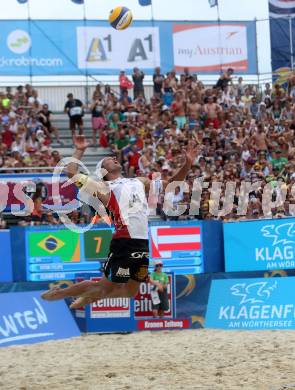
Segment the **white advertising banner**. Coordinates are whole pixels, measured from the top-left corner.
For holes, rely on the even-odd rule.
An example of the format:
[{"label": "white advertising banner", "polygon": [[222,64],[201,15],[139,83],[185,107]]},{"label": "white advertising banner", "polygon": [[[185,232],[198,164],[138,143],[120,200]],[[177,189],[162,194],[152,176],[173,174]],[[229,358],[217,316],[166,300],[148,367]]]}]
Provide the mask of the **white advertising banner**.
[{"label": "white advertising banner", "polygon": [[173,40],[174,62],[176,70],[181,70],[185,67],[189,67],[190,70],[201,71],[216,71],[230,67],[234,68],[237,71],[246,71],[248,67],[247,27],[244,23],[230,24],[175,24],[173,27]]},{"label": "white advertising banner", "polygon": [[104,27],[87,27],[77,27],[77,44],[78,66],[81,69],[124,69],[129,70],[135,67],[144,68],[153,68],[160,65],[160,52],[159,27],[133,27],[126,30],[118,32],[112,28]]},{"label": "white advertising banner", "polygon": [[123,318],[130,317],[130,298],[113,298],[111,299],[102,299],[97,301],[91,304],[91,308],[90,317],[93,318]]}]

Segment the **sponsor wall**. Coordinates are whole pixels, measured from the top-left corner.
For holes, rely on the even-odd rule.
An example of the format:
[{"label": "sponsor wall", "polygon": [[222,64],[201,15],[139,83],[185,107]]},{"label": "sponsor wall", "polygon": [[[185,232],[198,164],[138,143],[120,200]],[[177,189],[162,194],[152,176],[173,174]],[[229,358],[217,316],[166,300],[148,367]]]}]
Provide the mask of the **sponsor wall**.
[{"label": "sponsor wall", "polygon": [[206,317],[206,327],[212,328],[253,330],[260,329],[295,329],[295,298],[292,292],[294,288],[295,278],[291,277],[289,278],[251,279],[214,280],[211,287]]},{"label": "sponsor wall", "polygon": [[161,66],[163,72],[170,71],[174,66],[178,70],[188,67],[199,74],[206,73],[217,73],[231,65],[238,73],[257,74],[256,33],[255,22],[203,22],[194,23],[170,21],[135,21],[129,29],[119,32],[110,27],[106,21],[32,20],[15,20],[13,21],[2,21],[2,33],[0,39],[0,69],[2,75],[26,75],[31,74],[36,76],[59,75],[116,74],[123,68],[130,73],[135,66],[144,70],[146,74],[151,74],[156,66]]},{"label": "sponsor wall", "polygon": [[67,306],[64,301],[52,302],[43,301],[40,297],[41,291],[33,292],[5,293],[0,294],[0,347],[18,344],[28,344],[56,339],[62,339],[79,336],[80,332]]},{"label": "sponsor wall", "polygon": [[[209,316],[209,309],[207,310],[210,288],[217,281],[229,281],[236,280],[235,284],[238,283],[245,285],[244,279],[248,280],[255,278],[256,281],[273,282],[283,279],[291,279],[294,284],[295,270],[282,271],[263,271],[232,273],[217,273],[194,275],[176,275],[174,288],[175,296],[175,310],[172,318],[165,316],[163,320],[156,324],[151,316],[149,318],[149,313],[146,309],[149,305],[150,297],[148,294],[148,288],[141,287],[141,294],[137,299],[134,304],[136,323],[133,323],[132,331],[139,328],[142,329],[157,330],[166,328],[171,329],[179,329],[186,328],[187,324],[194,329],[211,325],[205,324],[206,312]],[[99,321],[106,320],[110,321],[107,328],[100,328],[102,333],[106,329],[110,330],[114,326],[117,331],[124,330],[120,321],[120,317],[113,314],[117,312],[125,313],[124,310],[128,306],[125,301],[115,300],[106,300],[105,302],[101,301],[94,306],[95,316],[99,315],[95,309],[99,306],[105,317],[97,319],[94,330],[99,325]],[[0,292],[3,293],[19,291],[20,292],[26,291],[45,290],[54,286],[66,287],[72,284],[72,281],[58,281],[54,282],[35,282],[13,283],[0,283]],[[87,326],[85,309],[81,309],[74,314],[81,330],[86,332]],[[283,285],[285,297],[291,295],[290,284]],[[219,295],[223,295],[223,288],[226,292],[228,287],[223,286],[219,291]],[[95,318],[90,319],[90,308],[88,308],[87,318],[94,322]],[[128,327],[128,317],[122,317],[122,320],[126,321]],[[84,278],[90,278],[85,273]],[[255,291],[251,288],[252,296]],[[138,298],[142,301],[138,303]],[[107,318],[104,313],[108,313]],[[103,325],[108,324],[105,321]],[[260,294],[264,295],[265,291]],[[83,280],[82,278],[76,281]]]},{"label": "sponsor wall", "polygon": [[285,219],[264,220],[258,221],[231,223],[227,223],[223,224],[224,236],[225,270],[230,272],[260,270],[295,269],[295,218],[283,218]]}]

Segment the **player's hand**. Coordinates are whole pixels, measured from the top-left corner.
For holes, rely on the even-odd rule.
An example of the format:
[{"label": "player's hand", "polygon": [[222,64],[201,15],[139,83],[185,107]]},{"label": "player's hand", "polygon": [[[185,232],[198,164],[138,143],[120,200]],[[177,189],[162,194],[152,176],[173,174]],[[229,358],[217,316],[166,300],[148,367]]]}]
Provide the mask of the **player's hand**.
[{"label": "player's hand", "polygon": [[79,135],[74,138],[74,144],[77,150],[85,151],[91,144],[91,143],[86,140],[84,135]]},{"label": "player's hand", "polygon": [[185,156],[186,160],[186,162],[190,165],[192,165],[194,162],[199,152],[199,148],[194,141],[190,141],[187,148]]}]

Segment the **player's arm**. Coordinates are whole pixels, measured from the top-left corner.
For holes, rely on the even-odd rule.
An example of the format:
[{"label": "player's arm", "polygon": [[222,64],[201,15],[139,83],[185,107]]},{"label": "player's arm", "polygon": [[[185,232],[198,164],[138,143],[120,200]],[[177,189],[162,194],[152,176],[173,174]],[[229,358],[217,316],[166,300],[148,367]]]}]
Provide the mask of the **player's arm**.
[{"label": "player's arm", "polygon": [[168,180],[166,181],[162,181],[163,185],[163,189],[165,190],[168,184],[176,181],[180,181],[180,182],[184,181],[187,175],[190,170],[193,163],[196,157],[198,152],[198,148],[195,143],[191,142],[190,142],[187,148],[187,150],[185,154],[185,159],[184,163],[180,169]]},{"label": "player's arm", "polygon": [[92,196],[95,196],[102,201],[104,205],[107,205],[110,196],[110,192],[108,186],[101,180],[96,181],[91,178],[87,175],[79,172],[79,165],[77,161],[81,161],[86,149],[91,144],[86,141],[84,136],[80,135],[75,138],[75,143],[76,149],[72,156],[73,160],[67,167],[67,175],[76,186],[82,191],[87,193]]}]

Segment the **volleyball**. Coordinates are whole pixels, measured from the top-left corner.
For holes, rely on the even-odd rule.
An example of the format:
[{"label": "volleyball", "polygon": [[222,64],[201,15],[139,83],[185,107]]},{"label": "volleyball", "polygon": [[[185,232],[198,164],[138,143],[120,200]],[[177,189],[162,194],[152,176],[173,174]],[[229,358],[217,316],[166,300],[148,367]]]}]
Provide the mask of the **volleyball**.
[{"label": "volleyball", "polygon": [[133,17],[131,10],[126,7],[120,6],[119,6],[111,10],[109,17],[109,21],[112,27],[116,29],[117,30],[123,30],[129,27],[130,24],[132,23]]}]

